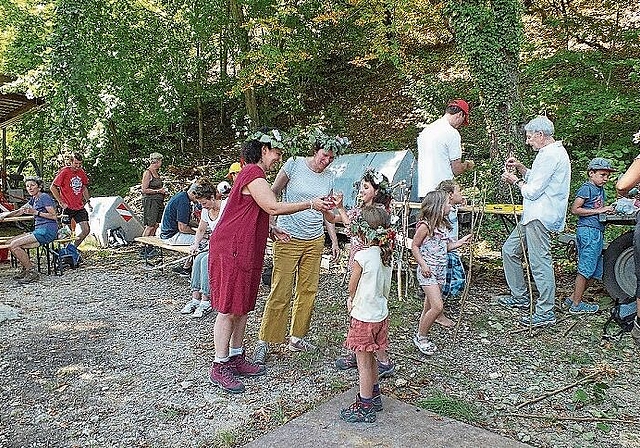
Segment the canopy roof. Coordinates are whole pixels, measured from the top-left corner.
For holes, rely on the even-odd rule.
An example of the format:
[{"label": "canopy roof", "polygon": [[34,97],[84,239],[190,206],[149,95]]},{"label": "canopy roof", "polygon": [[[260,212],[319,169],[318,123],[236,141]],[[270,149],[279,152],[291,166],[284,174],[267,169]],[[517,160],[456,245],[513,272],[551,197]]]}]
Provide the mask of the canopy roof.
[{"label": "canopy roof", "polygon": [[[4,128],[18,121],[23,114],[34,107],[43,104],[43,100],[37,98],[31,99],[24,95],[13,93],[0,93],[0,128]],[[10,78],[0,74],[0,86],[10,81]]]}]

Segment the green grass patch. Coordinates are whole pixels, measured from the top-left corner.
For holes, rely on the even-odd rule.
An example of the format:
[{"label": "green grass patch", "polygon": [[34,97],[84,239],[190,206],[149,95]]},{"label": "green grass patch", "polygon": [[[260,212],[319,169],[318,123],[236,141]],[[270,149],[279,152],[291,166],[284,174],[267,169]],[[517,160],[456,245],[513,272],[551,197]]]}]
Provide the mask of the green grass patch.
[{"label": "green grass patch", "polygon": [[441,392],[437,392],[432,395],[422,400],[418,401],[417,405],[422,408],[436,413],[439,415],[471,423],[477,422],[482,420],[482,413],[480,409],[473,404],[457,398],[449,396]]}]

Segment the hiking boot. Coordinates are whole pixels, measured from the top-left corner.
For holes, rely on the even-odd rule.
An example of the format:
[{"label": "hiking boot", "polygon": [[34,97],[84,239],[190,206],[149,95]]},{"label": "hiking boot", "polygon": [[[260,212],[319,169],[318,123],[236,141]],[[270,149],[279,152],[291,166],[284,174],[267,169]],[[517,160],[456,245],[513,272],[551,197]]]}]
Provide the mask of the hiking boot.
[{"label": "hiking boot", "polygon": [[264,365],[266,361],[268,354],[269,350],[269,346],[267,342],[263,341],[257,341],[254,351],[253,360],[254,364]]},{"label": "hiking boot", "polygon": [[388,363],[383,363],[379,361],[377,361],[377,365],[379,378],[386,378],[392,376],[395,372],[395,365],[391,359],[389,359]]},{"label": "hiking boot", "polygon": [[355,352],[349,352],[348,354],[335,360],[335,367],[340,370],[346,370],[354,368],[357,368],[357,364]]},{"label": "hiking boot", "polygon": [[39,274],[36,270],[32,269],[30,269],[26,272],[24,277],[17,281],[21,284],[26,284],[34,282],[38,280],[39,278]]},{"label": "hiking boot", "polygon": [[300,339],[294,343],[291,339],[288,345],[288,349],[291,351],[296,352],[304,351],[308,352],[312,352],[317,350],[316,346],[303,339]]},{"label": "hiking boot", "polygon": [[347,408],[341,410],[340,415],[341,419],[350,423],[372,423],[376,421],[376,412],[373,403],[366,404],[362,402],[359,394],[357,394],[355,402]]},{"label": "hiking boot", "polygon": [[214,362],[210,370],[209,379],[211,383],[218,386],[227,392],[236,394],[239,393],[243,393],[245,390],[243,383],[238,380],[231,371],[229,364],[229,362],[223,363],[218,363]]},{"label": "hiking boot", "polygon": [[640,346],[640,321],[639,317],[636,316],[633,327],[631,331],[631,335],[636,344],[636,345]]},{"label": "hiking boot", "polygon": [[379,412],[383,410],[383,405],[381,395],[381,393],[377,393],[379,394],[373,396],[372,401],[375,412]]},{"label": "hiking boot", "polygon": [[523,316],[520,320],[520,324],[521,323],[525,325],[530,325],[533,327],[538,327],[550,325],[554,325],[556,322],[555,314],[551,311],[543,314],[534,313],[531,317],[527,316]]},{"label": "hiking boot", "polygon": [[193,318],[201,318],[206,315],[210,313],[212,310],[211,303],[207,300],[201,300],[192,315]]},{"label": "hiking boot", "polygon": [[498,296],[497,300],[500,305],[507,307],[515,308],[528,309],[529,307],[529,300],[525,298],[516,298],[510,295],[506,295],[502,296]]},{"label": "hiking boot", "polygon": [[26,268],[22,267],[12,278],[15,280],[19,280],[23,279],[26,275],[28,271]]},{"label": "hiking boot", "polygon": [[581,302],[577,305],[572,304],[569,309],[570,314],[588,314],[595,313],[599,310],[599,306],[596,304],[590,304],[583,302]]},{"label": "hiking boot", "polygon": [[416,346],[420,352],[428,356],[434,355],[437,350],[436,345],[429,340],[426,336],[421,336],[417,334],[414,337],[413,341]]},{"label": "hiking boot", "polygon": [[246,360],[244,352],[243,354],[230,357],[228,364],[228,368],[234,375],[251,377],[264,375],[266,373],[266,369],[264,365],[259,365],[253,362]]}]

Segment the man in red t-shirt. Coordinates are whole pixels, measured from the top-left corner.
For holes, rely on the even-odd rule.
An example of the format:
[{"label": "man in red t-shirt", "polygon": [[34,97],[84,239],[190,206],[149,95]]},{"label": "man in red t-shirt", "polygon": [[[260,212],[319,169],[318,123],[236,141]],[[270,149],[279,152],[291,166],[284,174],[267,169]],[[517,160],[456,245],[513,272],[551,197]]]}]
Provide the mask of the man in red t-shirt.
[{"label": "man in red t-shirt", "polygon": [[80,245],[89,233],[90,229],[89,222],[89,217],[84,205],[87,204],[91,211],[90,199],[90,195],[87,187],[89,180],[85,172],[82,168],[82,156],[77,153],[72,153],[70,166],[66,166],[60,170],[54,179],[51,188],[51,193],[58,202],[63,210],[63,214],[74,220],[81,229],[81,233],[77,237],[75,241],[76,248]]}]

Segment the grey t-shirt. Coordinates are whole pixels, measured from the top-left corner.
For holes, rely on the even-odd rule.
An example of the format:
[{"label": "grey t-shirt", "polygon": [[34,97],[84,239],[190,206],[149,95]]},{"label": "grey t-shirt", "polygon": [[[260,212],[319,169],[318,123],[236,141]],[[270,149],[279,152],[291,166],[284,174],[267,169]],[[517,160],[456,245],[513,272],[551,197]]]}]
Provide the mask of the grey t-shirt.
[{"label": "grey t-shirt", "polygon": [[[287,160],[281,169],[285,172],[289,180],[282,194],[282,202],[298,202],[307,201],[332,194],[334,186],[334,174],[327,169],[320,173],[315,172],[309,168],[304,157],[292,157]],[[316,239],[324,233],[323,216],[321,212],[308,209],[289,215],[282,215],[277,218],[277,225],[284,229],[294,238],[306,240]]]}]

